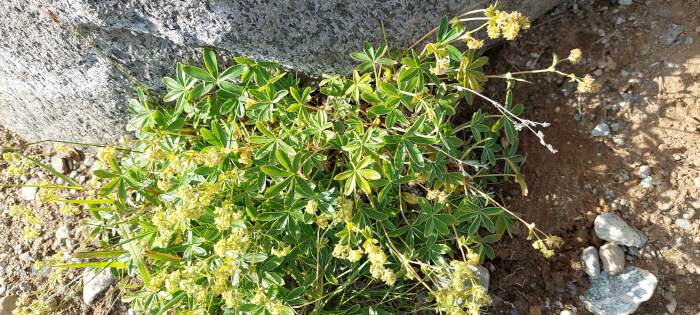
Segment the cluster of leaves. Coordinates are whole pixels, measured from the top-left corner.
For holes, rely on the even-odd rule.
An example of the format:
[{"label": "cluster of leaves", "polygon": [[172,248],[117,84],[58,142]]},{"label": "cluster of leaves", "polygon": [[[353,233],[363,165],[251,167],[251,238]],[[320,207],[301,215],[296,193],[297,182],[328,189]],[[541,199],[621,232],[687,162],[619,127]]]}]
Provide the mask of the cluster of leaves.
[{"label": "cluster of leaves", "polygon": [[495,256],[490,244],[513,232],[514,215],[497,206],[485,189],[499,177],[514,177],[524,183],[518,167],[518,130],[512,120],[523,111],[523,105],[514,105],[508,89],[504,115],[492,115],[476,110],[470,120],[459,126],[451,125],[456,106],[471,102],[487,80],[481,67],[489,60],[476,50],[461,51],[450,44],[464,35],[464,28],[443,18],[435,42],[420,54],[414,51],[388,53],[386,44],[375,49],[366,42],[363,53],[351,54],[361,63],[350,78],[324,75],[317,89],[278,69],[278,63],[235,58],[237,64],[222,71],[212,50],[204,49],[204,68],[178,64],[175,77],[162,79],[169,91],[164,100],[175,104],[167,107],[149,101],[141,90],[129,107],[135,115],[128,126],[138,137],[131,153],[105,159],[105,169],[93,173],[109,182],[99,189],[101,208],[89,208],[94,215],[92,235],[101,239],[103,247],[79,255],[83,258],[104,257],[100,266],[116,267],[143,280],[143,287],[123,299],[139,310],[158,315],[174,308],[188,314],[284,314],[320,312],[353,314],[388,313],[378,305],[403,297],[386,294],[368,306],[345,296],[354,282],[368,287],[377,281],[403,288],[418,281],[438,299],[438,308],[456,314],[463,307],[477,310],[489,300],[475,281],[470,294],[454,293],[463,299],[450,308],[427,283],[458,267],[449,265],[453,258],[476,264]]}]

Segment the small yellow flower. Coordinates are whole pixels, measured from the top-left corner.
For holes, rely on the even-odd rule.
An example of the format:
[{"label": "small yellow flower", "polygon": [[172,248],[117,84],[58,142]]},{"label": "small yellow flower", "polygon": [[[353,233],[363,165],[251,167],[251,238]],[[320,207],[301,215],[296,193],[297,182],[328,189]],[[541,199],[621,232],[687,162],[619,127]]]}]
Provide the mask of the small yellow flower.
[{"label": "small yellow flower", "polygon": [[576,64],[580,63],[580,62],[582,58],[582,54],[580,49],[576,48],[576,49],[571,50],[569,57],[567,58],[571,63]]},{"label": "small yellow flower", "polygon": [[589,74],[583,78],[581,82],[579,82],[577,89],[579,92],[586,93],[593,93],[597,92],[600,88],[602,86],[598,85],[600,84],[594,83],[594,78]]}]

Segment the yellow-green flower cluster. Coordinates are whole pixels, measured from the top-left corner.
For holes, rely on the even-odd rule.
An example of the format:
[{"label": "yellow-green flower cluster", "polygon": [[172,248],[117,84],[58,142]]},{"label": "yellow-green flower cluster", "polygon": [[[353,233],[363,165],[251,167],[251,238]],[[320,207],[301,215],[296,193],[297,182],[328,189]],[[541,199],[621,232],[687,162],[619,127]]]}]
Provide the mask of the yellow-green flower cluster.
[{"label": "yellow-green flower cluster", "polygon": [[[438,308],[451,315],[480,315],[479,309],[484,306],[490,305],[492,301],[490,297],[485,291],[484,287],[479,284],[477,279],[473,274],[467,263],[457,260],[450,262],[452,271],[449,274],[449,282],[445,283],[438,283],[438,288],[435,292]],[[464,302],[466,309],[461,306]]]},{"label": "yellow-green flower cluster", "polygon": [[41,202],[42,203],[53,202],[54,195],[56,191],[56,189],[49,181],[45,179],[40,185],[40,189],[37,194],[36,197],[37,201]]},{"label": "yellow-green flower cluster", "polygon": [[428,200],[436,200],[436,198],[439,203],[445,203],[447,199],[447,194],[442,190],[431,190],[433,191],[428,191],[426,198]]},{"label": "yellow-green flower cluster", "polygon": [[154,214],[151,218],[151,222],[157,227],[159,232],[159,236],[155,238],[153,244],[154,246],[163,248],[167,246],[168,242],[172,237],[174,230],[171,228],[172,224],[167,218],[167,213],[160,207],[156,207],[154,210]]},{"label": "yellow-green flower cluster", "polygon": [[518,12],[513,12],[509,14],[505,12],[497,10],[487,10],[485,15],[491,18],[487,23],[488,25],[487,32],[490,38],[494,39],[500,37],[502,32],[503,37],[509,40],[513,40],[518,34],[521,29],[525,30],[530,28],[528,17],[523,16]]},{"label": "yellow-green flower cluster", "polygon": [[594,78],[589,74],[587,74],[578,84],[577,89],[579,92],[586,93],[593,93],[597,92],[600,88],[600,84],[594,83]]},{"label": "yellow-green flower cluster", "polygon": [[361,249],[357,249],[353,250],[349,244],[342,245],[344,244],[336,243],[332,255],[339,259],[345,259],[351,262],[359,261],[362,257],[363,253]]},{"label": "yellow-green flower cluster", "polygon": [[66,204],[62,204],[59,211],[65,215],[76,215],[82,213],[82,211],[78,206],[74,205]]},{"label": "yellow-green flower cluster", "polygon": [[473,50],[482,48],[484,44],[484,40],[478,40],[470,35],[472,34],[468,32],[463,35],[463,41],[467,43],[468,48]]},{"label": "yellow-green flower cluster", "polygon": [[576,49],[571,50],[569,57],[567,58],[571,63],[576,64],[580,63],[580,62],[582,59],[582,53],[580,49],[576,48]]},{"label": "yellow-green flower cluster", "polygon": [[21,206],[14,206],[10,208],[9,214],[14,217],[19,217],[20,215],[22,220],[28,225],[22,229],[22,233],[25,240],[29,241],[39,236],[41,232],[41,228],[40,221],[33,216],[32,210],[25,208]]},{"label": "yellow-green flower cluster", "polygon": [[11,165],[6,169],[6,176],[11,178],[12,177],[18,177],[25,173],[28,169],[28,166],[22,162],[21,157],[18,153],[14,152],[10,152],[3,154],[3,159]]},{"label": "yellow-green flower cluster", "polygon": [[396,276],[392,269],[383,267],[387,260],[387,256],[383,251],[380,246],[376,245],[378,241],[374,239],[369,239],[365,241],[363,246],[368,257],[371,263],[370,272],[372,277],[383,280],[387,285],[393,285],[396,280]]},{"label": "yellow-green flower cluster", "polygon": [[16,302],[17,308],[11,313],[14,315],[39,315],[48,314],[51,309],[50,305],[45,301],[41,299],[36,299],[28,304],[29,300],[29,294],[22,294]]},{"label": "yellow-green flower cluster", "polygon": [[344,200],[340,202],[339,210],[335,216],[334,216],[332,224],[335,225],[341,223],[347,223],[351,221],[353,214],[353,209],[354,205],[352,201],[348,200]]},{"label": "yellow-green flower cluster", "polygon": [[105,147],[99,150],[97,155],[98,159],[104,162],[106,162],[112,159],[116,156],[115,148],[113,147]]},{"label": "yellow-green flower cluster", "polygon": [[533,247],[541,252],[546,259],[554,255],[554,251],[553,248],[558,248],[563,244],[563,240],[559,237],[553,235],[549,235],[544,239],[539,239],[533,243]]},{"label": "yellow-green flower cluster", "polygon": [[241,228],[235,227],[232,232],[232,234],[227,237],[220,240],[215,244],[214,250],[217,255],[221,257],[233,256],[245,254],[251,242],[247,234],[246,230]]},{"label": "yellow-green flower cluster", "polygon": [[240,212],[232,210],[232,206],[227,203],[220,207],[216,207],[214,213],[219,216],[215,218],[215,222],[217,227],[220,231],[227,231],[233,222],[240,222],[244,215]]},{"label": "yellow-green flower cluster", "polygon": [[435,67],[430,67],[430,72],[436,75],[440,75],[444,74],[447,70],[449,65],[449,58],[445,57],[440,57],[436,52],[435,56],[436,58]]},{"label": "yellow-green flower cluster", "polygon": [[279,248],[272,248],[271,252],[274,255],[281,258],[282,257],[287,256],[291,251],[291,245],[280,244],[281,249]]}]

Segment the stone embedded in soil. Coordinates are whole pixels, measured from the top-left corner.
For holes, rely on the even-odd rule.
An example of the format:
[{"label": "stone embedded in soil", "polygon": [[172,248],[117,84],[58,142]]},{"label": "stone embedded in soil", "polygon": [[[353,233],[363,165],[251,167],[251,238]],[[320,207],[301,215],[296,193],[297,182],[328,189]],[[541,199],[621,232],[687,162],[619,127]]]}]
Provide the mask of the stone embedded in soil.
[{"label": "stone embedded in soil", "polygon": [[0,315],[11,315],[13,310],[15,310],[18,297],[13,295],[9,295],[0,299]]},{"label": "stone embedded in soil", "polygon": [[[21,190],[21,195],[23,200],[25,200],[30,201],[35,199],[39,188],[37,187],[22,187]],[[28,185],[38,185],[37,180],[35,179],[31,179],[25,184]]]},{"label": "stone embedded in soil", "polygon": [[56,231],[55,235],[56,239],[60,240],[62,239],[66,239],[70,238],[70,231],[68,227],[64,225],[65,226],[60,226]]},{"label": "stone embedded in soil", "polygon": [[591,131],[591,135],[595,137],[608,136],[610,133],[610,127],[605,123],[600,123]]},{"label": "stone embedded in soil", "polygon": [[649,177],[646,177],[641,180],[641,184],[643,188],[651,188],[654,186],[653,179],[651,176],[647,176]]},{"label": "stone embedded in soil", "polygon": [[581,229],[583,230],[577,230],[574,234],[574,241],[580,245],[586,245],[589,243],[590,239],[590,234],[587,230]]},{"label": "stone embedded in soil", "polygon": [[682,215],[684,219],[688,220],[692,219],[695,215],[696,211],[693,209],[689,209]]},{"label": "stone embedded in soil", "polygon": [[611,127],[612,131],[616,132],[619,131],[620,125],[619,123],[615,123],[611,124]]},{"label": "stone embedded in soil", "polygon": [[639,167],[638,174],[639,178],[645,178],[650,176],[651,174],[651,168],[647,165],[643,165]]},{"label": "stone embedded in soil", "polygon": [[536,305],[532,305],[534,306],[530,306],[529,313],[529,315],[542,315],[542,312],[540,307]]},{"label": "stone embedded in soil", "polygon": [[621,5],[628,5],[626,6],[632,5],[632,0],[620,0],[617,2]]},{"label": "stone embedded in soil", "polygon": [[584,271],[591,277],[595,279],[600,276],[600,267],[599,260],[598,251],[593,245],[584,249],[582,255],[581,253],[581,258],[584,264]]},{"label": "stone embedded in soil", "polygon": [[675,224],[682,229],[686,231],[693,231],[693,227],[691,223],[688,220],[679,218],[675,220]]},{"label": "stone embedded in soil", "polygon": [[560,86],[560,90],[563,94],[566,97],[570,96],[574,91],[577,85],[567,80]]},{"label": "stone embedded in soil", "polygon": [[620,245],[643,247],[647,240],[647,237],[640,231],[629,226],[623,219],[612,213],[608,212],[604,212],[596,217],[594,224],[595,234],[601,239]]},{"label": "stone embedded in soil", "polygon": [[91,268],[87,268],[84,272],[82,277],[84,286],[83,289],[83,299],[86,304],[90,305],[94,302],[98,295],[107,289],[115,280],[108,268],[104,268],[99,274],[95,275],[95,269]]},{"label": "stone embedded in soil", "polygon": [[51,158],[51,167],[58,172],[64,174],[68,172],[69,170],[68,163],[67,165],[67,160],[58,155],[56,155]]},{"label": "stone embedded in soil", "polygon": [[591,281],[591,284],[584,296],[585,300],[583,301],[585,308],[597,315],[628,315],[636,311],[641,303],[650,299],[653,294],[658,282],[658,278],[646,270],[630,266],[619,273],[612,275],[606,272],[602,272],[599,278]]},{"label": "stone embedded in soil", "polygon": [[617,245],[613,243],[606,243],[600,248],[599,252],[599,256],[601,260],[603,267],[604,271],[610,274],[616,274],[624,269],[625,261],[625,257],[624,253],[621,248]]},{"label": "stone embedded in soil", "polygon": [[666,45],[671,45],[676,39],[685,29],[685,27],[681,25],[669,24],[667,26],[667,30],[662,36],[663,40]]}]

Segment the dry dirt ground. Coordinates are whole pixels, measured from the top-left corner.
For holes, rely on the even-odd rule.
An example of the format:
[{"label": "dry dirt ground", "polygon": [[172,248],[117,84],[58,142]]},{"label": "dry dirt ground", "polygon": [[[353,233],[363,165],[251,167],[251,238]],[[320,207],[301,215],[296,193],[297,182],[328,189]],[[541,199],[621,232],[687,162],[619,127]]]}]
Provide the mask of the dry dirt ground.
[{"label": "dry dirt ground", "polygon": [[[692,231],[684,230],[674,223],[700,206],[700,7],[698,0],[634,1],[630,7],[608,0],[568,0],[532,23],[533,27],[515,41],[502,44],[488,52],[491,61],[485,70],[491,74],[546,68],[551,64],[553,52],[565,59],[571,49],[581,48],[585,60],[577,66],[565,65],[562,70],[579,74],[592,73],[603,89],[595,94],[570,93],[563,78],[548,74],[526,75],[533,84],[519,83],[515,89],[515,102],[525,104],[524,118],[553,124],[544,130],[545,140],[560,151],[553,155],[530,133],[522,132],[520,150],[527,157],[522,167],[529,187],[529,196],[521,196],[519,185],[505,181],[499,194],[507,207],[546,232],[560,236],[567,242],[551,259],[545,259],[524,237],[506,238],[495,246],[497,258],[485,264],[492,268],[490,290],[495,302],[486,312],[492,314],[558,314],[567,309],[577,314],[588,314],[580,299],[589,285],[579,257],[584,247],[603,244],[592,232],[593,218],[603,211],[615,212],[633,226],[647,233],[650,240],[637,257],[629,256],[627,264],[649,270],[658,277],[659,283],[652,298],[641,305],[636,314],[665,314],[671,298],[678,304],[673,314],[700,314],[700,213],[690,219]],[[82,239],[79,221],[88,216],[66,217],[59,213],[57,207],[22,201],[19,188],[0,188],[0,210],[6,212],[9,206],[21,203],[34,208],[45,229],[40,239],[31,243],[22,241],[19,220],[2,213],[0,235],[0,296],[41,288],[47,279],[33,268],[34,261],[61,250],[75,249]],[[88,307],[78,297],[60,309],[62,314],[100,314],[123,312],[122,306],[110,304],[116,299],[105,298]],[[591,137],[591,131],[602,119],[610,125],[616,123],[620,128],[605,137]],[[668,46],[662,38],[669,24],[681,25],[686,29]],[[651,166],[653,187],[644,189],[637,173],[642,165]],[[22,140],[0,127],[0,147],[18,145]],[[55,241],[56,229],[66,225],[71,235],[69,243]],[[497,99],[503,99],[505,84],[501,81],[489,94]],[[80,276],[77,272],[67,272],[62,281],[67,284]],[[77,162],[75,178],[85,175],[87,167]],[[47,176],[39,169],[34,169],[25,180]],[[477,107],[460,111],[465,117]],[[34,154],[42,152],[37,148],[23,151]],[[2,184],[16,184],[20,182],[3,179]],[[66,300],[70,291],[60,293]]]},{"label": "dry dirt ground", "polygon": [[[603,88],[597,93],[565,96],[566,82],[554,75],[529,75],[524,77],[535,84],[518,84],[515,90],[515,102],[525,104],[525,117],[535,121],[552,123],[550,127],[541,129],[558,153],[551,154],[532,133],[521,133],[521,152],[527,156],[522,168],[529,186],[529,196],[521,196],[517,183],[506,184],[502,193],[507,206],[545,231],[563,237],[567,243],[553,258],[545,259],[522,237],[500,242],[497,246],[490,292],[503,300],[488,311],[497,314],[540,314],[559,314],[562,309],[589,315],[579,297],[589,285],[579,257],[584,247],[603,244],[592,232],[594,216],[604,211],[613,211],[632,226],[645,232],[650,240],[642,250],[642,258],[629,257],[627,264],[648,270],[657,276],[659,282],[652,299],[642,304],[635,314],[665,314],[671,299],[675,299],[678,305],[672,314],[700,314],[700,214],[690,219],[692,231],[682,230],[675,222],[700,207],[700,78],[700,5],[697,0],[642,1],[635,0],[631,6],[618,5],[609,0],[585,1],[567,1],[534,23],[532,29],[523,36],[490,52],[492,66],[485,69],[487,73],[501,73],[546,68],[552,63],[552,52],[566,59],[571,49],[580,48],[585,56],[581,65],[563,67],[565,73],[592,73]],[[591,132],[602,119],[610,125],[617,122],[619,129],[606,137],[593,138]],[[685,26],[685,30],[668,46],[662,38],[669,24]],[[644,189],[637,172],[643,164],[651,167],[654,187]]]}]

